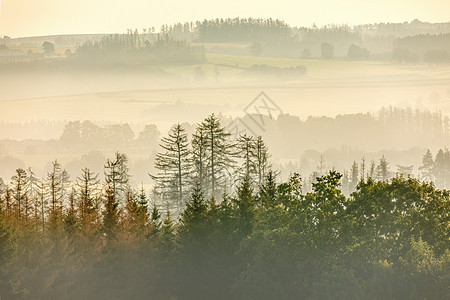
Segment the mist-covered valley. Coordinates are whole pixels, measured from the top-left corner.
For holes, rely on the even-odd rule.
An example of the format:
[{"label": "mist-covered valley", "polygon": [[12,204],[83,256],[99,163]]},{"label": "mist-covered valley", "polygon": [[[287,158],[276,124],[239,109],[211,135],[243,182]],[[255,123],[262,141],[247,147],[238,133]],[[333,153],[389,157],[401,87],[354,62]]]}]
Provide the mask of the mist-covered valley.
[{"label": "mist-covered valley", "polygon": [[272,18],[227,18],[204,20],[137,29],[115,34],[82,34],[0,38],[0,299],[409,299],[444,299],[448,298],[449,263],[450,113],[450,23],[412,22],[299,27]]}]

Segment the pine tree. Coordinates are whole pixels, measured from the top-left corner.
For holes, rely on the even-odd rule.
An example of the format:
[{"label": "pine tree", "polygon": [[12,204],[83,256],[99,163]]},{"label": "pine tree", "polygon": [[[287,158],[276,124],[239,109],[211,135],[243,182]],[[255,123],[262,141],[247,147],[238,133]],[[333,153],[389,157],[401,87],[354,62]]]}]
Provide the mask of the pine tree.
[{"label": "pine tree", "polygon": [[105,171],[105,179],[109,196],[113,197],[112,202],[120,202],[121,197],[123,193],[125,193],[128,188],[129,177],[128,170],[128,159],[126,155],[120,152],[116,152],[114,161],[109,159],[104,167]]},{"label": "pine tree", "polygon": [[47,173],[47,191],[49,195],[49,224],[52,231],[58,230],[58,227],[61,225],[63,205],[65,190],[64,184],[68,179],[67,171],[63,170],[59,162],[56,159],[52,164],[52,170]]},{"label": "pine tree", "polygon": [[158,235],[161,228],[162,223],[161,220],[161,215],[156,205],[153,205],[153,207],[150,215],[149,230],[149,234],[153,236],[154,236]]},{"label": "pine tree", "polygon": [[277,197],[277,193],[276,174],[271,170],[270,170],[265,178],[264,184],[260,185],[259,192],[259,200],[260,204],[264,207],[272,207],[276,205]]},{"label": "pine tree", "polygon": [[23,215],[23,207],[27,197],[26,192],[27,175],[25,170],[21,169],[17,169],[16,171],[16,175],[15,175],[11,178],[12,182],[13,190],[13,195],[15,203],[15,217],[20,224],[23,224],[19,222],[21,222]]},{"label": "pine tree", "polygon": [[119,219],[119,205],[113,185],[106,185],[105,190],[103,197],[104,201],[103,220],[103,232],[109,242],[116,240],[117,231],[118,227]]},{"label": "pine tree", "polygon": [[200,125],[198,125],[196,131],[193,135],[192,142],[192,153],[194,180],[196,180],[199,184],[202,189],[205,189],[207,185],[207,165],[206,167],[207,160],[206,156],[207,142],[205,129]]},{"label": "pine tree", "polygon": [[359,181],[360,176],[359,171],[358,164],[354,161],[350,172],[351,184],[351,188],[353,191],[356,187]]},{"label": "pine tree", "polygon": [[5,223],[5,218],[4,213],[0,210],[0,299],[13,299],[14,291],[13,293],[14,288],[12,285],[13,282],[11,274],[11,265],[16,254],[16,248],[15,241],[12,234],[10,227]]},{"label": "pine tree", "polygon": [[364,183],[366,176],[366,160],[364,156],[363,156],[361,161],[360,176],[361,181],[363,181]]},{"label": "pine tree", "polygon": [[148,200],[143,186],[142,184],[140,191],[139,191],[137,207],[136,215],[136,219],[138,227],[139,232],[142,234],[148,224]]},{"label": "pine tree", "polygon": [[190,242],[195,242],[195,240],[201,238],[207,233],[205,229],[206,217],[207,219],[208,206],[204,198],[203,193],[199,185],[197,185],[192,192],[190,200],[186,204],[186,209],[182,212],[180,220],[180,228],[179,230],[182,237],[187,239]]},{"label": "pine tree", "polygon": [[169,210],[167,209],[165,216],[162,223],[160,232],[159,233],[159,248],[165,255],[169,255],[171,252],[175,250],[175,226]]},{"label": "pine tree", "polygon": [[76,195],[75,190],[73,187],[71,191],[69,194],[68,205],[64,218],[64,226],[65,232],[70,236],[68,237],[72,239],[77,229],[78,222],[76,204]]},{"label": "pine tree", "polygon": [[376,169],[377,173],[377,179],[383,181],[387,180],[390,177],[389,164],[383,155],[379,162],[379,163]]},{"label": "pine tree", "polygon": [[185,129],[179,124],[176,124],[169,132],[168,137],[164,137],[161,142],[160,147],[165,151],[162,153],[157,153],[155,161],[155,168],[159,170],[158,176],[153,176],[157,184],[166,195],[164,198],[172,199],[176,201],[176,207],[181,208],[183,204],[183,200],[187,194],[187,191],[182,189],[187,185],[190,169],[190,154],[187,136]]},{"label": "pine tree", "polygon": [[226,132],[224,127],[220,123],[220,121],[213,113],[201,123],[206,137],[206,165],[209,172],[209,179],[208,196],[213,197],[220,195],[222,191],[226,190],[225,184],[226,180],[230,175],[235,164],[234,155],[235,157],[234,144],[229,141],[230,133]]},{"label": "pine tree", "polygon": [[254,138],[246,134],[239,136],[236,144],[238,157],[243,161],[242,165],[239,171],[241,179],[246,177],[251,178],[255,178],[257,170],[256,169],[256,164],[255,160],[256,154],[256,144]]},{"label": "pine tree", "polygon": [[27,189],[28,200],[26,204],[25,215],[28,216],[29,214],[28,210],[30,210],[31,215],[32,219],[35,229],[38,229],[39,223],[39,181],[36,177],[34,172],[33,172],[32,168],[28,168]]},{"label": "pine tree", "polygon": [[368,179],[374,179],[376,174],[375,175],[376,169],[376,165],[374,161],[372,159],[370,166],[370,168],[368,174]]},{"label": "pine tree", "polygon": [[421,179],[423,180],[432,181],[434,180],[433,175],[433,171],[435,164],[435,163],[431,152],[429,148],[426,153],[423,155],[422,162],[422,166],[418,167],[421,172]]},{"label": "pine tree", "polygon": [[256,149],[255,153],[256,155],[256,166],[258,178],[258,185],[262,184],[263,181],[266,176],[266,172],[269,171],[270,166],[269,164],[269,160],[270,156],[268,152],[268,148],[265,144],[262,138],[262,136],[258,136],[255,147]]},{"label": "pine tree", "polygon": [[81,236],[85,241],[91,237],[96,229],[97,224],[97,211],[98,207],[97,200],[97,191],[99,183],[98,174],[95,174],[88,169],[89,168],[84,168],[80,177],[77,178],[76,184],[78,187],[78,193],[79,197],[78,208],[80,226],[81,232]]},{"label": "pine tree", "polygon": [[436,185],[443,188],[447,187],[449,182],[450,182],[450,154],[448,150],[446,148],[444,152],[444,150],[440,149],[436,155],[435,160],[435,164],[433,169],[433,173],[435,180]]},{"label": "pine tree", "polygon": [[237,196],[234,200],[234,204],[236,205],[237,223],[239,234],[241,238],[246,237],[251,232],[253,228],[253,224],[255,216],[256,202],[255,197],[253,194],[253,190],[251,186],[249,178],[244,178],[241,183],[237,189]]},{"label": "pine tree", "polygon": [[38,185],[36,201],[35,205],[39,211],[39,215],[40,219],[39,222],[41,225],[41,229],[43,233],[45,230],[45,216],[47,208],[46,206],[47,204],[46,193],[47,195],[46,187],[46,183],[43,178],[39,181]]},{"label": "pine tree", "polygon": [[186,279],[183,283],[182,289],[184,292],[186,299],[200,299],[204,293],[206,286],[200,286],[195,289],[190,289],[189,286],[195,285],[199,282],[206,282],[209,280],[207,267],[209,262],[210,239],[209,237],[212,233],[208,209],[208,204],[205,200],[200,187],[197,185],[193,190],[191,197],[186,204],[186,208],[181,215],[180,219],[180,223],[177,231],[179,240],[179,253],[182,262],[179,267],[179,273],[185,274]]}]

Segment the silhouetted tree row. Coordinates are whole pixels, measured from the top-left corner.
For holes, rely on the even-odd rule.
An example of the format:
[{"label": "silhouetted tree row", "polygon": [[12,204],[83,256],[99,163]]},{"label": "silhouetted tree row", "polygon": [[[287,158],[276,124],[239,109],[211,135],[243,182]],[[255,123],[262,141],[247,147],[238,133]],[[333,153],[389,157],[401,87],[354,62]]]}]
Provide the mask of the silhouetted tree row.
[{"label": "silhouetted tree row", "polygon": [[450,33],[446,33],[444,34],[423,34],[408,36],[395,40],[394,47],[405,48],[419,54],[424,54],[428,50],[434,50],[432,49],[441,50],[448,50],[450,47]]},{"label": "silhouetted tree row", "polygon": [[439,112],[422,111],[418,109],[391,107],[384,107],[374,116],[378,121],[382,123],[385,127],[399,135],[404,135],[409,136],[418,135],[434,137],[446,137],[450,134],[449,120],[448,116],[443,115]]},{"label": "silhouetted tree row", "polygon": [[73,150],[86,149],[110,149],[114,147],[128,147],[132,146],[139,147],[155,148],[158,142],[160,133],[155,125],[146,125],[140,133],[135,137],[135,134],[128,123],[100,126],[88,120],[82,122],[78,121],[71,121],[66,124],[59,140],[64,148]]},{"label": "silhouetted tree row", "polygon": [[140,34],[136,31],[130,31],[126,34],[118,34],[105,36],[99,40],[88,41],[77,47],[77,49],[73,58],[77,58],[94,62],[105,62],[112,60],[118,62],[131,62],[135,61],[155,64],[168,63],[199,63],[205,61],[205,52],[203,46],[192,46],[186,41],[173,38],[166,34],[158,35],[156,39],[150,38],[145,34]]},{"label": "silhouetted tree row", "polygon": [[206,20],[196,23],[196,29],[200,41],[211,42],[250,42],[263,41],[270,42],[283,40],[291,38],[291,28],[283,21],[277,19],[245,18],[229,18],[225,19],[218,19]]},{"label": "silhouetted tree row", "polygon": [[447,188],[450,184],[450,154],[448,149],[439,149],[434,157],[429,149],[423,156],[422,160],[422,164],[419,168],[420,174],[420,178],[425,181],[434,182],[437,186],[441,188]]},{"label": "silhouetted tree row", "polygon": [[171,207],[182,208],[191,187],[198,187],[207,197],[218,198],[224,193],[229,193],[235,185],[239,178],[252,178],[248,180],[254,186],[261,183],[264,177],[270,168],[269,155],[268,150],[261,136],[255,137],[246,134],[238,136],[234,140],[216,115],[212,114],[201,123],[197,125],[190,142],[184,126],[178,124],[173,126],[168,135],[161,140],[160,147],[162,151],[156,154],[155,167],[158,171],[158,174],[151,175],[156,184],[154,192],[161,202],[166,203]]}]

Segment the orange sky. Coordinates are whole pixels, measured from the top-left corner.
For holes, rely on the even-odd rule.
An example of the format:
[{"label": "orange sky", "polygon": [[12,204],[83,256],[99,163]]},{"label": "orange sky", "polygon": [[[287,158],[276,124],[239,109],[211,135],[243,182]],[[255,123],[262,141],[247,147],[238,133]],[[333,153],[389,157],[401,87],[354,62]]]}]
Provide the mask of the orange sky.
[{"label": "orange sky", "polygon": [[135,0],[1,0],[0,35],[8,35],[13,37],[70,33],[97,33],[124,32],[128,28],[147,28],[153,26],[159,28],[161,24],[182,21],[193,21],[206,18],[227,17],[270,17],[282,19],[294,26],[311,26],[314,22],[319,25],[334,23],[351,25],[355,24],[381,22],[395,22],[410,21],[417,18],[423,21],[440,22],[450,21],[450,0],[316,0],[312,1],[288,0],[267,1],[255,0],[238,1],[234,0],[218,0],[214,1],[198,0],[167,0],[163,1]]}]

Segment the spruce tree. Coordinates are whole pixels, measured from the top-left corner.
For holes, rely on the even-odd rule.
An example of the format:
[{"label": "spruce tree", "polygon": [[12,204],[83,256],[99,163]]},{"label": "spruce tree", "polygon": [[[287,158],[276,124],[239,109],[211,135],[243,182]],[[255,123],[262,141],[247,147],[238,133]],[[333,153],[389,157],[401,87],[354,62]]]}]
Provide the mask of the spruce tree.
[{"label": "spruce tree", "polygon": [[146,193],[144,188],[143,185],[142,185],[138,195],[137,203],[136,220],[139,232],[142,234],[148,224],[148,201]]},{"label": "spruce tree", "polygon": [[197,185],[192,192],[190,200],[186,203],[186,207],[181,215],[180,222],[180,229],[179,229],[181,236],[189,242],[194,242],[198,239],[204,237],[206,233],[205,227],[208,209],[208,205],[205,200],[201,188]]},{"label": "spruce tree", "polygon": [[242,180],[237,190],[237,197],[234,198],[234,203],[236,207],[236,219],[240,238],[243,238],[250,234],[253,228],[253,224],[255,216],[256,210],[256,201],[250,181],[248,177]]},{"label": "spruce tree", "polygon": [[366,159],[363,155],[361,162],[360,173],[360,179],[361,181],[365,181],[366,177]]},{"label": "spruce tree", "polygon": [[370,168],[368,172],[368,178],[366,179],[374,179],[376,174],[376,166],[375,161],[372,160],[370,166]]},{"label": "spruce tree", "polygon": [[433,171],[435,164],[432,154],[429,148],[427,151],[423,156],[422,161],[422,166],[418,167],[421,172],[420,176],[422,180],[432,181],[433,179]]},{"label": "spruce tree", "polygon": [[230,175],[235,164],[234,156],[235,158],[234,144],[229,139],[230,133],[225,131],[225,128],[220,124],[220,120],[213,114],[204,120],[201,124],[205,134],[206,140],[206,169],[208,170],[209,184],[208,188],[206,189],[208,197],[214,197],[220,195],[222,191],[226,190],[225,182]]},{"label": "spruce tree", "polygon": [[106,185],[103,197],[104,205],[103,203],[104,208],[103,213],[103,231],[108,241],[112,241],[116,239],[117,232],[119,220],[119,203],[116,196],[116,193],[112,185]]},{"label": "spruce tree", "polygon": [[161,214],[158,209],[156,205],[153,205],[152,210],[150,214],[149,227],[149,234],[153,236],[157,236],[158,235],[161,228],[162,223],[161,218]]},{"label": "spruce tree", "polygon": [[65,189],[64,184],[68,179],[67,171],[63,170],[59,162],[56,159],[52,164],[52,170],[47,173],[47,191],[49,195],[49,221],[50,229],[53,231],[57,230],[60,225],[60,221],[62,220],[62,215],[64,196],[65,193],[64,190]]},{"label": "spruce tree", "polygon": [[359,181],[360,176],[359,171],[358,165],[355,160],[352,165],[351,171],[350,172],[351,184],[351,188],[353,191],[356,187]]},{"label": "spruce tree", "polygon": [[164,137],[161,142],[160,146],[163,150],[163,152],[157,153],[155,161],[155,168],[159,170],[158,176],[152,176],[156,181],[157,185],[161,188],[162,192],[166,194],[165,196],[176,201],[176,207],[181,208],[183,204],[183,200],[187,194],[186,186],[188,182],[188,176],[190,173],[190,153],[187,135],[185,129],[180,124],[176,124],[170,131],[167,137]]},{"label": "spruce tree", "polygon": [[268,152],[268,148],[264,142],[262,138],[262,136],[258,136],[257,140],[256,141],[255,149],[256,167],[258,179],[258,185],[262,184],[263,181],[266,176],[266,174],[269,170],[270,168],[269,161],[270,155]]},{"label": "spruce tree", "polygon": [[256,179],[257,171],[257,164],[255,159],[257,155],[256,150],[256,145],[255,141],[253,137],[246,134],[239,136],[236,143],[237,153],[238,157],[242,160],[242,165],[239,169],[239,174],[241,178],[247,177],[252,179],[250,180]]},{"label": "spruce tree", "polygon": [[128,188],[129,179],[128,166],[128,157],[124,154],[117,151],[113,160],[108,159],[106,164],[104,167],[105,179],[108,191],[108,192],[112,198],[113,202],[120,202],[121,196],[125,193]]},{"label": "spruce tree", "polygon": [[99,183],[98,174],[93,173],[87,167],[82,170],[81,176],[77,178],[76,185],[78,188],[78,211],[80,227],[80,234],[85,252],[91,243],[91,239],[95,238],[95,231],[97,230],[98,198],[98,191]]},{"label": "spruce tree", "polygon": [[26,192],[27,175],[25,170],[19,168],[19,169],[16,170],[16,175],[15,175],[11,178],[12,182],[13,190],[13,195],[15,203],[15,217],[20,224],[23,224],[19,222],[21,222],[23,215],[23,207],[27,197]]},{"label": "spruce tree", "polygon": [[383,181],[384,181],[390,178],[389,164],[383,155],[379,162],[379,163],[376,169],[377,173],[377,179]]},{"label": "spruce tree", "polygon": [[435,160],[435,164],[433,168],[433,174],[435,178],[435,182],[438,187],[442,187],[443,188],[447,187],[449,182],[450,182],[450,152],[446,149],[444,150],[440,149],[436,155]]},{"label": "spruce tree", "polygon": [[16,247],[12,232],[9,226],[5,222],[5,217],[4,213],[0,209],[0,299],[13,299],[14,293],[14,287],[12,286],[13,280],[11,272],[11,266],[13,262],[14,258],[16,254]]},{"label": "spruce tree", "polygon": [[267,208],[272,207],[276,205],[277,197],[277,192],[276,175],[274,172],[270,170],[265,178],[265,179],[264,183],[260,185],[259,192],[259,199],[260,205]]},{"label": "spruce tree", "polygon": [[207,172],[208,172],[206,164],[207,163],[206,152],[207,147],[206,130],[200,125],[198,125],[196,131],[193,135],[192,140],[192,154],[193,170],[193,174],[194,180],[196,180],[199,184],[202,189],[205,189],[207,185],[207,178],[208,180]]}]

